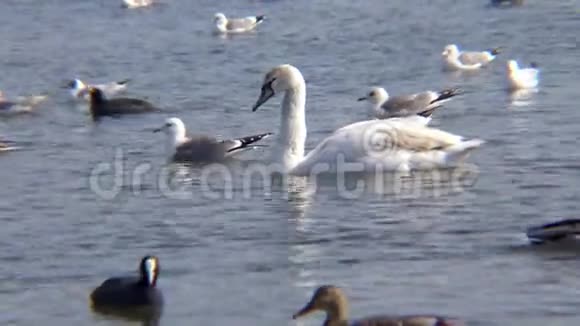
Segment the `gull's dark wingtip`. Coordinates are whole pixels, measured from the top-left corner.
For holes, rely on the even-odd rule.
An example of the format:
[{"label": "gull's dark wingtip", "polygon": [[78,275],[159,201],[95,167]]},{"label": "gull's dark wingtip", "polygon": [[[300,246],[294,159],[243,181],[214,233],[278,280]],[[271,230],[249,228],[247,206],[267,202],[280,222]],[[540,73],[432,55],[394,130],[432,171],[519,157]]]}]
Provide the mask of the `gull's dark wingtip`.
[{"label": "gull's dark wingtip", "polygon": [[496,55],[500,54],[503,50],[503,47],[496,47],[489,50],[489,51],[492,55]]},{"label": "gull's dark wingtip", "polygon": [[530,67],[535,69],[539,68],[539,64],[536,62],[531,62],[530,65]]},{"label": "gull's dark wingtip", "polygon": [[256,18],[256,23],[259,23],[263,21],[266,17],[265,15],[257,15]]}]

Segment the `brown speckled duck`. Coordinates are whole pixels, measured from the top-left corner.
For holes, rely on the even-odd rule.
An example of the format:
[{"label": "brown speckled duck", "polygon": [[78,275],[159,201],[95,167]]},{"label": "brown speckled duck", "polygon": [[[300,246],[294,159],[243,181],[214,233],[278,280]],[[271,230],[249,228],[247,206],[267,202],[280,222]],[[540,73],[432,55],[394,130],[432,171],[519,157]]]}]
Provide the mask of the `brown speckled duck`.
[{"label": "brown speckled duck", "polygon": [[326,314],[326,319],[323,326],[467,326],[461,320],[432,315],[381,316],[369,317],[349,322],[349,316],[348,301],[345,294],[340,288],[330,285],[326,285],[318,288],[315,292],[309,303],[293,316],[293,320],[317,311],[324,311]]}]

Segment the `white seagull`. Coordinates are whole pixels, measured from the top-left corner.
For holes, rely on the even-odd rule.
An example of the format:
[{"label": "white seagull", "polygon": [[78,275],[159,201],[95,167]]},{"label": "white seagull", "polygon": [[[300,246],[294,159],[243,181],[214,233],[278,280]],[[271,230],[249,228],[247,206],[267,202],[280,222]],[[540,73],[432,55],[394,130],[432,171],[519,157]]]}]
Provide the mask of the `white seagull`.
[{"label": "white seagull", "polygon": [[507,63],[507,70],[508,88],[512,90],[533,89],[537,87],[539,83],[539,71],[536,64],[532,63],[529,68],[520,68],[516,60],[509,60]]},{"label": "white seagull", "polygon": [[83,99],[88,101],[90,98],[89,94],[89,90],[91,87],[96,88],[102,91],[104,95],[108,98],[112,97],[126,90],[129,79],[100,84],[86,84],[79,79],[74,79],[67,82],[66,87],[69,91],[70,95],[75,99]]},{"label": "white seagull", "polygon": [[224,140],[218,140],[212,137],[201,135],[189,137],[186,134],[186,128],[181,119],[174,117],[166,120],[164,125],[154,130],[154,132],[165,132],[168,137],[167,151],[170,160],[178,162],[218,162],[229,158],[243,151],[258,147],[255,143],[271,135],[271,133],[264,133],[240,138]]},{"label": "white seagull", "polygon": [[450,167],[455,166],[464,160],[472,150],[480,146],[484,141],[476,139],[466,141],[462,137],[443,131],[425,126],[411,117],[364,121],[355,123],[342,127],[320,142],[308,155],[304,156],[304,147],[307,134],[305,118],[306,90],[305,81],[300,71],[292,65],[285,64],[274,68],[265,75],[260,95],[252,110],[255,111],[277,93],[284,93],[281,108],[281,122],[279,136],[273,152],[273,161],[286,173],[297,175],[307,175],[324,172],[333,173],[344,172],[342,163],[349,163],[348,169],[356,169],[360,172],[373,172],[378,170],[397,171],[407,171]]},{"label": "white seagull", "polygon": [[38,105],[46,100],[47,96],[43,95],[29,96],[22,96],[18,97],[14,100],[10,100],[4,97],[2,91],[0,91],[0,115],[8,115],[32,112]]},{"label": "white seagull", "polygon": [[154,1],[152,0],[122,0],[123,4],[122,5],[123,7],[132,9],[133,8],[139,8],[148,6],[152,5]]},{"label": "white seagull", "polygon": [[216,13],[214,16],[214,20],[216,27],[217,31],[221,33],[243,33],[248,32],[253,30],[265,19],[264,15],[253,16],[249,16],[244,18],[232,18],[228,19],[223,13]]},{"label": "white seagull", "polygon": [[421,116],[426,118],[425,122],[428,123],[432,114],[437,108],[441,107],[441,104],[449,100],[453,97],[459,94],[459,90],[455,88],[444,89],[438,92],[430,90],[412,94],[394,96],[390,96],[384,88],[380,87],[374,87],[367,95],[358,99],[358,101],[367,101],[371,104],[373,113],[376,118],[383,119],[398,117],[403,117],[416,115]]},{"label": "white seagull", "polygon": [[454,44],[450,44],[445,47],[443,53],[442,51],[443,65],[444,69],[449,71],[466,70],[477,70],[487,65],[495,59],[497,55],[501,52],[501,48],[495,48],[490,50],[477,52],[473,51],[459,51],[458,46]]}]

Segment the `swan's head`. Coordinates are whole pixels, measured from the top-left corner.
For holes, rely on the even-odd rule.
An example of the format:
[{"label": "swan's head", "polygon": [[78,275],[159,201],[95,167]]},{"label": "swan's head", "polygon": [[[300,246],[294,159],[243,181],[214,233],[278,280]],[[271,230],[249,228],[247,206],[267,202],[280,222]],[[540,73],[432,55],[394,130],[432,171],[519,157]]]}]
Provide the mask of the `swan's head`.
[{"label": "swan's head", "polygon": [[458,55],[459,53],[458,47],[454,44],[450,44],[446,46],[445,47],[443,53],[442,51],[442,56],[445,57],[454,57]]},{"label": "swan's head", "polygon": [[304,80],[302,75],[296,67],[288,64],[284,64],[276,67],[271,70],[265,75],[259,98],[253,107],[252,111],[256,111],[260,106],[266,102],[272,97],[278,93],[284,92],[304,86]]},{"label": "swan's head", "polygon": [[228,20],[227,20],[226,16],[222,13],[216,13],[214,16],[214,23],[215,21],[216,25],[221,26],[223,25],[224,26],[226,25]]},{"label": "swan's head", "polygon": [[184,124],[181,119],[175,117],[165,119],[165,123],[160,127],[154,130],[154,132],[163,132],[170,136],[174,138],[181,138],[185,137],[186,129]]},{"label": "swan's head", "polygon": [[381,87],[375,87],[370,90],[370,91],[366,96],[358,98],[358,101],[365,101],[365,100],[370,102],[374,105],[379,105],[383,103],[387,100],[389,96],[385,89]]},{"label": "swan's head", "polygon": [[519,69],[519,65],[518,65],[517,61],[513,60],[509,60],[507,63],[507,67],[508,71],[513,72],[513,71],[517,71]]}]

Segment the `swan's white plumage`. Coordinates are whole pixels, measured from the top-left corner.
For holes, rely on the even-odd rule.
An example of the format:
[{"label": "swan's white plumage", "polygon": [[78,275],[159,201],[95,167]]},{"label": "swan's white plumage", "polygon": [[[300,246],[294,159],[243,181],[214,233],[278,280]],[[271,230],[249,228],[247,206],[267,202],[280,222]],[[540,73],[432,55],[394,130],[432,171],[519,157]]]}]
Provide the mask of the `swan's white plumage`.
[{"label": "swan's white plumage", "polygon": [[509,89],[513,90],[532,89],[537,87],[539,83],[539,69],[531,67],[529,68],[520,68],[518,64],[515,60],[509,60],[507,64],[507,73],[508,85]]},{"label": "swan's white plumage", "polygon": [[306,137],[305,110],[306,95],[304,78],[298,69],[290,65],[281,65],[271,70],[265,77],[261,95],[254,107],[254,111],[277,92],[285,92],[282,104],[281,128],[273,155],[274,162],[281,164],[288,174],[307,175],[311,173],[335,172],[341,163],[357,164],[350,167],[355,171],[365,171],[370,172],[379,170],[400,171],[441,168],[457,165],[475,148],[479,147],[484,142],[480,140],[465,141],[459,136],[426,126],[425,120],[415,117],[395,118],[383,120],[374,120],[358,122],[342,127],[320,142],[308,155],[304,156],[304,145]]}]

